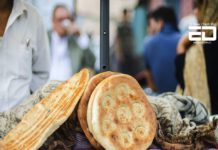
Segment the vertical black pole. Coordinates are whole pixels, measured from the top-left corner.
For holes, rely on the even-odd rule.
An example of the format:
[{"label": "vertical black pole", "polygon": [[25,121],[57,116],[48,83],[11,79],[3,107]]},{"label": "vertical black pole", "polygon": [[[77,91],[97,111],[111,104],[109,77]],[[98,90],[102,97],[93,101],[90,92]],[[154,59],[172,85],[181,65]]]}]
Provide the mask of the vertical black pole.
[{"label": "vertical black pole", "polygon": [[106,71],[110,69],[109,66],[109,0],[100,0],[100,68],[101,72]]}]

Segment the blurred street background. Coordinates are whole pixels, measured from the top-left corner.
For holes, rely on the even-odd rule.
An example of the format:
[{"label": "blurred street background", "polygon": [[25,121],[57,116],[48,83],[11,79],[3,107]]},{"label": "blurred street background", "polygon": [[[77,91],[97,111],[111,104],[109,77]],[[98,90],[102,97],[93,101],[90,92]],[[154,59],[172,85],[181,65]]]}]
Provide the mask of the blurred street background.
[{"label": "blurred street background", "polygon": [[[112,46],[114,42],[116,35],[117,27],[122,19],[122,12],[124,9],[128,9],[130,17],[129,20],[131,22],[133,30],[136,30],[136,34],[135,39],[134,49],[137,53],[143,51],[143,41],[147,30],[146,16],[148,12],[154,10],[160,6],[165,5],[169,6],[173,8],[176,14],[178,20],[180,20],[184,17],[192,14],[193,8],[194,0],[150,0],[152,1],[144,0],[139,1],[137,0],[110,0],[110,45]],[[44,20],[44,23],[49,31],[52,27],[52,12],[55,6],[55,5],[62,4],[66,5],[72,14],[76,16],[76,21],[79,28],[82,32],[87,34],[91,37],[91,41],[90,45],[92,48],[92,50],[96,57],[95,68],[97,70],[99,69],[99,65],[100,61],[99,58],[100,38],[100,0],[45,0],[41,1],[35,0],[26,0],[30,2],[38,9]],[[140,4],[142,8],[137,8]]]}]

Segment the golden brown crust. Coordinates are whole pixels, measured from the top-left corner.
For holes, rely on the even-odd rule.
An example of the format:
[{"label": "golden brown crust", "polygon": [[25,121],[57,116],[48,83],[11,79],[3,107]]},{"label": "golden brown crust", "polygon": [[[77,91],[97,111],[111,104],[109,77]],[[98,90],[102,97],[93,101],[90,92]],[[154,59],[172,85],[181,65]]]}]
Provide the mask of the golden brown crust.
[{"label": "golden brown crust", "polygon": [[0,150],[5,150],[5,147],[3,143],[1,141],[0,143]]},{"label": "golden brown crust", "polygon": [[37,104],[26,114],[24,116],[19,124],[6,135],[2,142],[5,146],[5,150],[34,150],[39,148],[45,141],[60,125],[64,123],[73,111],[83,92],[84,91],[89,79],[89,71],[86,69],[84,69],[75,75],[73,77],[56,88],[53,92],[43,99]]},{"label": "golden brown crust", "polygon": [[130,150],[135,149],[139,150],[143,150],[149,147],[152,142],[156,132],[156,117],[151,106],[148,101],[146,96],[137,81],[128,75],[121,74],[119,75],[114,75],[102,81],[95,89],[92,94],[90,100],[94,103],[87,109],[91,109],[92,117],[87,121],[90,121],[92,125],[92,129],[91,131],[95,138],[105,149],[116,150],[124,150],[122,149]]},{"label": "golden brown crust", "polygon": [[103,149],[99,143],[94,139],[92,134],[90,132],[88,128],[87,119],[87,109],[89,100],[91,95],[95,88],[100,82],[109,77],[116,74],[116,73],[108,71],[99,74],[91,78],[88,84],[80,101],[78,108],[78,117],[81,127],[83,130],[87,138],[91,144],[94,148],[100,150],[98,149]]}]

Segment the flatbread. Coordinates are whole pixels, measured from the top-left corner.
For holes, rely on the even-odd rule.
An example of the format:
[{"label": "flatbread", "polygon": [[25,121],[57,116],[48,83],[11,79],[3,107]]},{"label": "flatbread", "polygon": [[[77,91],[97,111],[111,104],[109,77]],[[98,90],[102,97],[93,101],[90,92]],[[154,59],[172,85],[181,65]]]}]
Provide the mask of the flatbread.
[{"label": "flatbread", "polygon": [[0,150],[5,150],[5,147],[3,143],[1,141],[0,143]]},{"label": "flatbread", "polygon": [[4,145],[6,150],[35,150],[41,147],[41,146],[52,133],[62,124],[66,121],[73,111],[77,103],[81,97],[84,91],[89,79],[89,72],[86,68],[81,71],[73,76],[73,77],[56,88],[53,92],[43,99],[37,104],[26,114],[24,116],[19,124],[6,135],[2,142]]},{"label": "flatbread", "polygon": [[[89,100],[92,93],[97,85],[103,80],[117,73],[112,72],[108,71],[107,71],[94,76],[94,77],[91,78],[88,84],[80,101],[78,108],[78,117],[81,127],[85,134],[87,138],[91,144],[94,148],[100,150],[98,149],[103,149],[99,143],[94,139],[92,134],[91,133],[88,128],[87,119],[87,110]],[[88,113],[90,116],[91,114],[92,113]]]},{"label": "flatbread", "polygon": [[137,81],[133,77],[126,75],[123,74],[119,75],[114,75],[104,80],[96,87],[91,96],[90,101],[93,101],[92,105],[90,110],[92,114],[88,121],[92,121],[88,123],[93,125],[91,131],[95,139],[107,150],[144,150],[148,148],[152,142],[154,138],[156,131],[157,126],[155,114],[151,106],[148,101],[146,96]]}]

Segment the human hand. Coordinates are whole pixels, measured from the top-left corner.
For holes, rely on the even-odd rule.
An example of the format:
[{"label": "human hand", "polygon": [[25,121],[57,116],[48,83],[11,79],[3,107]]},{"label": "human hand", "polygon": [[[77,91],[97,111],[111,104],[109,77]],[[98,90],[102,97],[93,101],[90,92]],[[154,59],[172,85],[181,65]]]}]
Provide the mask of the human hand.
[{"label": "human hand", "polygon": [[192,44],[192,43],[193,42],[189,41],[188,34],[186,34],[181,37],[177,46],[177,55],[184,54],[187,50]]}]

